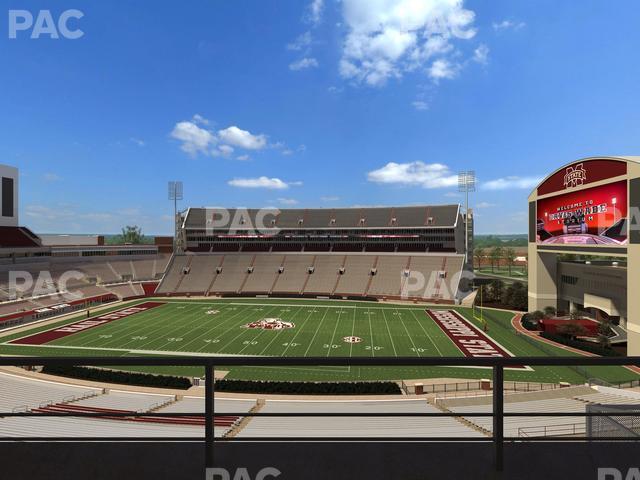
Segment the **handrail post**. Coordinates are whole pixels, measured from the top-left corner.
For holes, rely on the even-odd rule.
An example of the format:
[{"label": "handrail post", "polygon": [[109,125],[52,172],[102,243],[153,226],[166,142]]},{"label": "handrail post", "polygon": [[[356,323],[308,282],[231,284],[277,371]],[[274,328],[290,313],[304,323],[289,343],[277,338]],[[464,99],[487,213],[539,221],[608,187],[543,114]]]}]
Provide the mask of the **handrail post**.
[{"label": "handrail post", "polygon": [[214,440],[215,436],[214,429],[214,366],[208,361],[205,366],[205,469],[213,468],[214,464]]},{"label": "handrail post", "polygon": [[495,452],[495,469],[500,472],[503,471],[504,425],[504,372],[502,364],[493,366],[493,437]]}]

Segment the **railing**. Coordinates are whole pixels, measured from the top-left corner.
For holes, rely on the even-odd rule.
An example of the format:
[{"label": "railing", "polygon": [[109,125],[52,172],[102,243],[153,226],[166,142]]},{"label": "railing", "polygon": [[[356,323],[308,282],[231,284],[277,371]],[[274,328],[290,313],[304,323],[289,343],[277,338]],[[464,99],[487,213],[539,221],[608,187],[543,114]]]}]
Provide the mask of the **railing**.
[{"label": "railing", "polygon": [[[428,437],[429,442],[494,442],[494,463],[496,470],[503,471],[504,442],[550,441],[544,437],[504,437],[504,419],[510,417],[608,417],[608,412],[504,412],[504,368],[521,366],[524,362],[530,367],[543,366],[640,366],[640,357],[546,357],[506,358],[422,357],[405,358],[391,357],[218,357],[180,357],[0,357],[0,366],[39,366],[44,365],[67,366],[77,365],[92,366],[166,366],[199,367],[205,369],[205,468],[213,468],[215,464],[214,450],[216,442],[295,442],[299,441],[338,442],[367,442],[392,441],[413,442],[426,440],[409,437],[325,437],[316,439],[288,437],[214,437],[214,418],[223,416],[262,417],[493,417],[492,437]],[[424,412],[364,413],[309,413],[226,412],[218,415],[214,410],[214,367],[244,367],[340,366],[425,366],[488,367],[492,369],[493,393],[493,412]],[[131,413],[66,413],[0,412],[0,417],[132,417]],[[78,441],[112,440],[123,441],[135,441],[160,440],[156,438],[130,437],[88,437],[72,439]],[[591,438],[567,436],[563,437],[554,437],[553,441],[620,441],[620,437],[605,437]],[[169,417],[203,416],[203,413],[155,413],[136,413],[137,417]],[[69,437],[54,438],[48,437],[4,438],[4,440],[39,441],[69,441]],[[178,438],[162,437],[166,441],[202,441],[202,437],[184,437]],[[616,412],[616,416],[638,416],[636,411]]]},{"label": "railing", "polygon": [[[451,398],[467,397],[488,396],[492,395],[491,391],[493,387],[492,382],[487,382],[485,390],[481,381],[471,381],[465,382],[434,384],[426,384],[422,386],[423,390],[423,394],[436,394],[438,399]],[[562,388],[562,385],[550,383],[513,381],[505,381],[503,386],[505,393],[516,393],[546,391]],[[402,385],[402,390],[407,394],[415,394],[415,384],[406,384],[403,380]]]},{"label": "railing", "polygon": [[586,428],[584,423],[575,423],[571,424],[549,425],[540,426],[518,427],[518,437],[545,437],[568,436],[578,436],[578,434],[585,434]]}]

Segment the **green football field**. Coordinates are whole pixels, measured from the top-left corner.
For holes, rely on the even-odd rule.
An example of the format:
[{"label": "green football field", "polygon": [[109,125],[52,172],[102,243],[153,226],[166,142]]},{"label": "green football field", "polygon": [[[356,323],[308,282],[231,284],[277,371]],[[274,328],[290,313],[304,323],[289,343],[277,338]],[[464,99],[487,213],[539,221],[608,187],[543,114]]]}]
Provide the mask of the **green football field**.
[{"label": "green football field", "polygon": [[[0,355],[94,355],[107,356],[189,354],[309,357],[355,356],[428,357],[462,357],[463,353],[425,312],[424,306],[378,304],[369,302],[321,301],[302,299],[250,299],[199,300],[157,299],[162,305],[91,328],[44,341],[38,345],[22,345],[10,343],[37,334],[48,336],[48,332],[86,320],[84,315],[46,326],[36,326],[28,331],[0,338]],[[491,370],[482,368],[428,367],[244,367],[231,369],[227,378],[277,380],[360,380],[442,378],[490,378]],[[566,381],[580,383],[591,377],[613,382],[638,378],[632,372],[620,367],[593,367],[584,372],[566,367],[537,367],[533,369],[508,370],[505,376],[511,380],[550,382]],[[517,335],[510,323],[513,313],[485,309],[484,317],[488,325],[487,336],[514,356],[548,356],[550,347],[557,356],[572,355],[564,350],[546,346],[544,351]],[[200,369],[183,367],[137,368],[142,371],[200,376]],[[250,328],[246,326],[265,319],[276,319],[289,328],[272,329]],[[103,317],[107,312],[118,312],[128,306],[143,305],[148,299],[114,307],[91,318]],[[481,327],[469,309],[454,308],[474,325]],[[452,309],[440,306],[431,309]]]}]

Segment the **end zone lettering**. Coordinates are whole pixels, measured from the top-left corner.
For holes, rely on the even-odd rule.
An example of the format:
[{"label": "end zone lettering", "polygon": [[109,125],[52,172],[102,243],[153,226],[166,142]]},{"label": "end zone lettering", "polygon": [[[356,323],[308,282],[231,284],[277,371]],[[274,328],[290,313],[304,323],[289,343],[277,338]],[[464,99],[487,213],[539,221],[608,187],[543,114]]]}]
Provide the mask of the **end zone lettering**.
[{"label": "end zone lettering", "polygon": [[[507,351],[499,345],[474,325],[469,322],[457,312],[452,310],[433,310],[427,309],[426,312],[431,318],[443,331],[466,357],[477,358],[488,358],[492,357],[507,358],[514,357],[511,353]],[[525,366],[512,368],[527,368]]]},{"label": "end zone lettering", "polygon": [[109,323],[113,321],[131,316],[136,314],[165,304],[163,302],[147,302],[133,307],[129,307],[102,315],[96,318],[83,320],[58,328],[42,332],[18,339],[12,341],[11,344],[33,345],[41,345],[57,339],[61,338]]}]

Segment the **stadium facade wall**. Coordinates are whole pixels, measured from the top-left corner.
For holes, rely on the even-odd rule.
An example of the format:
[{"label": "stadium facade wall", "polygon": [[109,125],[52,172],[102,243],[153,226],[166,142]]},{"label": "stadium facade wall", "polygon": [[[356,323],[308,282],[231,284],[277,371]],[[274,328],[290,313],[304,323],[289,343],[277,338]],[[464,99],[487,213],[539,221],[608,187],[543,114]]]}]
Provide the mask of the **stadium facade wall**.
[{"label": "stadium facade wall", "polygon": [[640,290],[640,157],[589,157],[563,166],[544,179],[529,196],[529,239],[528,250],[529,260],[528,279],[530,312],[552,306],[566,312],[573,310],[588,310],[597,318],[609,318],[627,330],[629,355],[640,355]]}]

